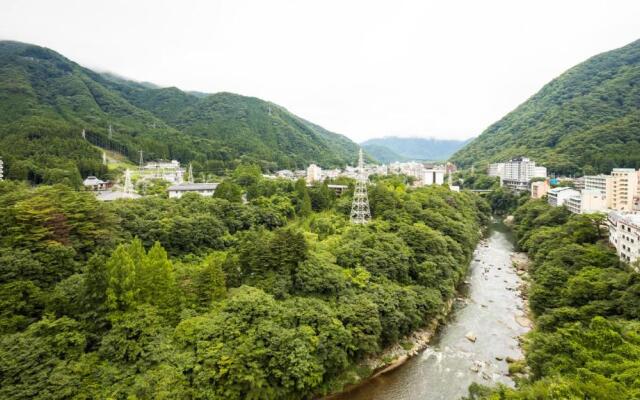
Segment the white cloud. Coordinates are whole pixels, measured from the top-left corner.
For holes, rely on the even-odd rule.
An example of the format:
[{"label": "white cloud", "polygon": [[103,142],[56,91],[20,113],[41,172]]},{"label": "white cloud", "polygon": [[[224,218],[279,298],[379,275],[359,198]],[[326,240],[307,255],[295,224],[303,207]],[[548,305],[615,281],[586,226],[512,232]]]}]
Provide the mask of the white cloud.
[{"label": "white cloud", "polygon": [[3,0],[0,16],[0,38],[24,41],[47,46],[84,65],[107,70],[138,80],[205,92],[228,91],[255,96],[281,104],[302,117],[357,140],[387,135],[465,138],[476,135],[537,91],[541,86],[570,67],[595,54],[621,46],[640,38],[640,1],[414,1],[232,1],[63,1]]}]

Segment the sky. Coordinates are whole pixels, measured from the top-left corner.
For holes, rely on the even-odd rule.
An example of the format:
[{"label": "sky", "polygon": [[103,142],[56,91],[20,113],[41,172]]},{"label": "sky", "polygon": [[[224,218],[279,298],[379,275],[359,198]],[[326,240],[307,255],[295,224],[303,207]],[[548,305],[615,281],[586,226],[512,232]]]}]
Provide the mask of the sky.
[{"label": "sky", "polygon": [[93,1],[1,0],[0,5],[0,40],[18,40],[51,48],[83,66],[102,71],[108,71],[135,80],[210,93],[228,91],[269,100],[306,119],[359,142],[373,137],[395,136],[463,139],[476,136],[564,71],[594,55],[640,39],[640,1],[555,0],[513,1],[353,1],[255,0],[203,1],[123,0]]}]

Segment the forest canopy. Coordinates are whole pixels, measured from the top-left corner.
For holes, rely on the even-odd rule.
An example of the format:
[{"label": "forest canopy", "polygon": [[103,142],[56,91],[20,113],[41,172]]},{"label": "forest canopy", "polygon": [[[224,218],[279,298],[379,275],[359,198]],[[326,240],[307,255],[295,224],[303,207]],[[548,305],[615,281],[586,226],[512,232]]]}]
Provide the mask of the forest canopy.
[{"label": "forest canopy", "polygon": [[[454,192],[439,186],[411,189],[395,179],[379,179],[370,187],[373,222],[365,226],[349,225],[350,192],[338,197],[324,187],[307,188],[303,182],[263,180],[258,169],[244,168],[229,177],[226,192],[208,199],[192,193],[175,200],[152,195],[141,199],[99,203],[90,192],[77,192],[65,185],[30,187],[23,183],[0,181],[0,359],[0,397],[13,399],[52,398],[282,399],[310,398],[337,390],[363,373],[359,362],[441,316],[466,270],[483,225],[488,221],[489,206],[475,194]],[[246,205],[234,193],[239,188],[248,195]]]}]

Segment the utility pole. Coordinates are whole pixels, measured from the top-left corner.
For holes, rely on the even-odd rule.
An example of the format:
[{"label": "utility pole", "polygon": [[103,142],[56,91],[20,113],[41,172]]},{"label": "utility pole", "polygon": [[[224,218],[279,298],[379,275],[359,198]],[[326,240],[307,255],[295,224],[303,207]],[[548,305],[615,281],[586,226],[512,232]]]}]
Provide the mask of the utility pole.
[{"label": "utility pole", "polygon": [[108,135],[108,137],[111,141],[112,137],[112,132],[113,134],[112,126],[113,125],[109,124]]},{"label": "utility pole", "polygon": [[364,169],[363,152],[360,148],[359,155],[358,168],[351,212],[350,217],[351,224],[365,224],[370,221],[371,217],[368,199],[367,188],[368,178]]},{"label": "utility pole", "polygon": [[139,150],[139,169],[142,174],[143,164],[143,150]]}]

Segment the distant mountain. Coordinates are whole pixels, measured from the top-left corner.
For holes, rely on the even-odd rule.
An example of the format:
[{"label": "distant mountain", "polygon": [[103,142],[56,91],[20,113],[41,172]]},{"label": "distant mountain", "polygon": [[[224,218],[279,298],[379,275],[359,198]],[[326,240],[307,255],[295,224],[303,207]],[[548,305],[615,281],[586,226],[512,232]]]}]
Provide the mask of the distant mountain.
[{"label": "distant mountain", "polygon": [[[259,163],[266,169],[299,168],[313,162],[326,167],[343,165],[357,158],[357,145],[344,136],[333,133],[292,114],[282,107],[259,99],[228,93],[206,94],[197,92],[187,93],[175,88],[161,88],[149,83],[133,82],[112,73],[98,73],[80,66],[52,50],[24,43],[0,41],[0,155],[5,161],[5,177],[42,182],[55,182],[67,179],[77,181],[80,175],[94,174],[103,175],[107,172],[101,164],[100,152],[95,145],[117,151],[137,163],[140,149],[146,159],[177,159],[183,162],[193,161],[197,169],[220,174],[242,161]],[[86,140],[80,135],[84,128]]]},{"label": "distant mountain", "polygon": [[608,172],[614,167],[640,167],[640,40],[618,49],[597,55],[570,69],[543,87],[540,91],[486,130],[480,136],[454,155],[453,160],[465,166],[503,160],[519,155],[526,156],[548,167],[550,171],[564,174]]},{"label": "distant mountain", "polygon": [[376,160],[382,163],[389,163],[397,161],[405,161],[407,158],[397,153],[385,146],[374,144],[364,144],[363,142],[362,146],[363,150],[369,155]]},{"label": "distant mountain", "polygon": [[387,162],[411,160],[425,160],[434,161],[447,160],[454,153],[468,142],[468,140],[446,140],[430,138],[413,138],[391,137],[369,139],[362,143],[362,147],[371,155],[381,161]]}]

